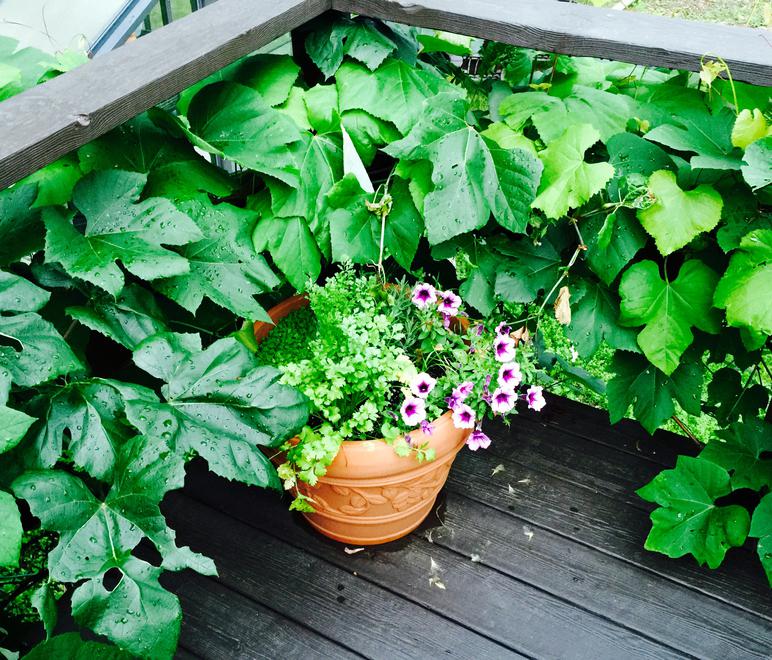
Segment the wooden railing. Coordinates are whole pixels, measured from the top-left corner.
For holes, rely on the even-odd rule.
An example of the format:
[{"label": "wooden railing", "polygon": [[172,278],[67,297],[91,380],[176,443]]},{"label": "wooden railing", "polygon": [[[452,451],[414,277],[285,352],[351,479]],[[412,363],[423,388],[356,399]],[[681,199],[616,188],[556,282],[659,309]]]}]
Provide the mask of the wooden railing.
[{"label": "wooden railing", "polygon": [[772,86],[772,43],[770,33],[763,30],[716,25],[602,9],[547,0],[423,0],[414,3],[395,0],[222,0],[50,81],[0,103],[0,189],[11,184],[162,101],[168,99],[195,82],[331,9],[496,40],[501,42],[564,54],[600,57],[649,66],[660,66],[697,71],[704,55],[721,56],[728,65],[735,80]]}]

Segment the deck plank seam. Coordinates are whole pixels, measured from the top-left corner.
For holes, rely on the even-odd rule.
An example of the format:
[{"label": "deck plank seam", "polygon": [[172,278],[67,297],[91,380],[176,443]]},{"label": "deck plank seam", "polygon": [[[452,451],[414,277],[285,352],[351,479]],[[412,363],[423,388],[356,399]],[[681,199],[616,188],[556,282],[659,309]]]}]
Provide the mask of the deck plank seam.
[{"label": "deck plank seam", "polygon": [[[317,637],[323,638],[335,645],[365,660],[371,660],[369,656],[366,656],[336,639],[330,637],[317,629],[311,627],[306,623],[288,614],[277,609],[269,604],[238,588],[225,583],[217,576],[201,575],[205,580],[214,582],[224,589],[237,594],[254,604],[261,606],[283,619],[285,619],[297,625]],[[205,504],[195,499],[201,504]]]},{"label": "deck plank seam", "polygon": [[[476,636],[482,637],[502,648],[530,660],[539,660],[535,657],[524,651],[513,647],[481,631],[462,621],[457,620],[450,616],[378,582],[361,575],[357,573],[356,577],[378,588],[434,614],[468,631]],[[226,517],[253,528],[280,542],[299,550],[305,554],[312,556],[337,570],[345,570],[321,555],[301,545],[298,545],[275,534],[268,529],[255,527],[248,522],[216,506],[188,493],[183,493],[182,495]],[[411,534],[410,537],[422,539]]]},{"label": "deck plank seam", "polygon": [[733,607],[743,612],[760,618],[764,620],[772,622],[772,617],[750,609],[740,604],[729,601],[715,594],[705,591],[694,586],[690,583],[668,574],[662,573],[657,570],[641,564],[634,560],[606,549],[569,535],[561,530],[529,518],[518,515],[493,503],[480,499],[472,497],[455,489],[450,483],[445,486],[455,494],[527,523],[530,526],[534,526],[595,551],[599,552],[605,555],[622,561],[639,569],[668,580],[676,584],[726,605]]}]

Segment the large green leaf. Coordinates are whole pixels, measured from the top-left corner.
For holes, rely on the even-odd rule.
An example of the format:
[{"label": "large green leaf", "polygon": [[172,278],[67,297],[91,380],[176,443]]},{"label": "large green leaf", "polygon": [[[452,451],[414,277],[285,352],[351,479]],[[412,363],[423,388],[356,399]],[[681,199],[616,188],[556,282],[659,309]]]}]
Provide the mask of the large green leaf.
[{"label": "large green leaf", "polygon": [[190,568],[206,574],[216,574],[215,566],[209,559],[176,544],[174,531],[168,528],[158,506],[165,493],[184,485],[184,462],[182,456],[174,454],[162,441],[151,441],[139,436],[124,446],[116,471],[114,483],[104,500],[97,498],[79,478],[63,471],[49,470],[28,471],[13,482],[14,493],[28,502],[32,513],[40,519],[43,528],[60,533],[59,543],[49,554],[48,565],[51,577],[57,581],[70,582],[100,576],[111,567],[126,560],[144,536],[154,543],[163,559],[162,566],[173,571]]},{"label": "large green leaf", "polygon": [[377,23],[363,16],[352,18],[339,18],[338,20],[322,23],[306,37],[305,48],[309,56],[327,79],[340,68],[345,54],[366,65],[372,72],[390,55],[399,48],[396,42],[377,28]]},{"label": "large green leaf", "polygon": [[6,406],[10,394],[11,382],[11,373],[0,366],[0,454],[7,452],[18,444],[25,435],[35,418],[15,409]]},{"label": "large green leaf", "polygon": [[757,552],[771,587],[772,585],[772,493],[767,493],[761,500],[754,511],[749,532],[749,537],[758,538]]},{"label": "large green leaf", "polygon": [[547,217],[556,219],[566,215],[569,209],[579,207],[601,190],[614,173],[614,167],[606,162],[588,163],[584,160],[585,152],[600,139],[600,135],[597,130],[587,123],[569,126],[561,136],[553,141],[550,146],[539,154],[544,166],[544,170],[539,187],[537,196],[532,205],[544,212]]},{"label": "large green leaf", "polygon": [[72,611],[76,622],[103,635],[133,654],[143,657],[164,659],[173,657],[177,648],[182,617],[182,612],[178,598],[163,588],[158,580],[162,570],[134,557],[130,557],[120,565],[121,579],[111,592],[105,587],[101,576],[89,580],[75,590],[72,595]]},{"label": "large green leaf", "polygon": [[740,505],[716,506],[715,501],[730,492],[730,479],[727,471],[705,459],[679,456],[675,469],[662,471],[648,484],[636,491],[643,499],[660,505],[651,514],[652,528],[645,542],[646,549],[663,553],[672,558],[677,558],[689,554],[693,555],[700,565],[707,563],[710,568],[716,568],[721,564],[728,548],[742,546],[748,534],[750,523],[750,517],[746,509]]},{"label": "large green leaf", "polygon": [[753,143],[748,146],[743,157],[742,174],[745,180],[752,189],[757,190],[769,185],[772,183],[772,136],[768,136]]},{"label": "large green leaf", "polygon": [[200,90],[191,101],[188,113],[191,131],[211,147],[210,151],[221,154],[246,167],[271,176],[293,186],[298,185],[298,171],[288,145],[300,139],[299,129],[291,119],[281,112],[270,107],[258,92],[244,85],[225,81],[209,85]]},{"label": "large green leaf", "polygon": [[[715,417],[721,426],[726,426],[735,421],[740,417],[746,420],[759,416],[760,411],[766,410],[769,399],[769,393],[766,387],[760,383],[743,385],[741,374],[734,368],[726,366],[719,369],[713,373],[707,391],[708,399],[705,405],[705,411]],[[738,357],[734,350],[730,350],[735,354],[735,363],[739,362]],[[726,342],[726,332],[720,339]]]},{"label": "large green leaf", "polygon": [[65,660],[132,660],[132,654],[113,646],[94,641],[84,641],[78,633],[73,632],[58,635],[34,647],[28,654],[24,656],[25,660],[50,660],[54,658]]},{"label": "large green leaf", "polygon": [[592,356],[604,340],[610,347],[631,351],[637,351],[635,332],[627,328],[621,327],[618,322],[619,312],[619,301],[611,291],[602,285],[580,279],[575,286],[571,286],[571,322],[565,333],[573,342],[582,357]]},{"label": "large green leaf", "polygon": [[384,150],[392,156],[409,160],[429,160],[433,163],[432,178],[434,189],[425,196],[423,207],[429,243],[436,244],[485,225],[492,214],[501,225],[513,232],[524,232],[530,215],[530,204],[534,199],[541,169],[538,160],[523,150],[504,150],[481,136],[466,120],[468,105],[465,100],[452,95],[441,95],[426,104],[424,113],[412,130],[403,140],[391,144]]},{"label": "large green leaf", "polygon": [[541,290],[549,291],[557,280],[562,262],[559,253],[546,237],[536,245],[529,237],[496,245],[498,249],[508,260],[502,261],[495,277],[495,291],[497,295],[508,302],[525,303],[534,301]]},{"label": "large green leaf", "polygon": [[83,175],[78,163],[77,157],[73,154],[69,154],[42,168],[26,178],[17,185],[30,184],[36,184],[38,191],[33,207],[38,208],[50,205],[64,205],[71,199],[72,191],[76,183]]},{"label": "large green leaf", "polygon": [[131,350],[140,342],[151,335],[167,331],[163,314],[158,306],[154,297],[149,291],[136,284],[130,284],[124,288],[115,299],[108,294],[93,294],[87,306],[75,306],[66,309],[67,314],[90,329],[99,332]]},{"label": "large green leaf", "polygon": [[[330,191],[325,202],[326,220],[330,228],[333,260],[340,261],[350,259],[357,263],[377,263],[379,255],[381,228],[381,219],[379,214],[370,210],[367,206],[373,196],[362,189],[352,173],[345,177]],[[392,196],[392,207],[385,221],[384,234],[384,257],[391,256],[404,268],[409,269],[415,255],[423,229],[423,222],[415,207],[406,182],[399,178],[395,178],[389,192]]]},{"label": "large green leaf", "polygon": [[696,153],[690,161],[691,168],[724,169],[740,169],[741,163],[738,150],[732,145],[731,134],[735,119],[734,113],[726,107],[715,113],[711,113],[703,106],[695,104],[682,107],[677,114],[672,115],[669,122],[655,127],[645,134],[645,138],[679,151]]},{"label": "large green leaf", "polygon": [[72,201],[87,220],[83,234],[73,222],[75,213],[52,208],[44,209],[44,221],[46,225],[46,260],[61,263],[68,274],[91,283],[114,295],[118,294],[124,286],[124,275],[116,262],[120,261],[131,273],[143,279],[150,280],[184,274],[190,270],[186,258],[162,246],[167,245],[182,245],[200,239],[202,235],[195,223],[165,198],[150,198],[137,203],[147,175],[117,170],[93,172],[76,185]]},{"label": "large green leaf", "polygon": [[606,216],[599,214],[592,215],[582,222],[581,227],[582,234],[587,246],[586,259],[589,266],[606,285],[610,284],[646,243],[646,235],[630,209],[620,208]]},{"label": "large green leaf", "polygon": [[260,53],[251,56],[242,61],[234,71],[234,80],[257,91],[268,105],[273,107],[282,104],[287,100],[300,72],[300,68],[289,54]]},{"label": "large green leaf", "polygon": [[638,218],[645,229],[654,238],[660,253],[665,256],[683,247],[702,232],[711,230],[719,223],[723,202],[721,196],[711,185],[702,184],[692,191],[684,191],[677,185],[675,173],[664,170],[660,170],[653,173],[649,179],[648,187],[655,200],[651,206],[638,211]]},{"label": "large green leaf", "polygon": [[304,217],[279,217],[269,215],[261,220],[255,227],[252,238],[255,252],[269,251],[274,262],[294,288],[299,291],[304,291],[309,282],[315,282],[321,272],[321,254],[314,236]]},{"label": "large green leaf", "polygon": [[700,260],[689,260],[683,264],[676,279],[672,281],[663,281],[660,276],[658,264],[646,259],[631,266],[623,275],[620,281],[621,309],[620,323],[627,326],[646,325],[638,335],[638,344],[651,363],[668,375],[672,374],[679,365],[681,356],[694,339],[691,328],[696,327],[706,332],[717,333],[720,329],[720,323],[717,313],[712,309],[712,295],[719,277]]},{"label": "large green leaf", "polygon": [[6,492],[0,490],[0,566],[18,566],[21,549],[21,544],[23,531],[21,521],[20,513],[14,497]]},{"label": "large green leaf", "polygon": [[134,353],[134,360],[138,366],[166,383],[162,388],[165,403],[146,397],[128,403],[127,412],[130,421],[146,435],[166,438],[180,454],[195,451],[207,460],[211,469],[222,476],[255,485],[279,487],[279,481],[269,461],[258,447],[266,445],[276,446],[305,423],[308,412],[306,399],[293,388],[280,384],[280,372],[270,367],[258,366],[251,352],[233,338],[221,339],[202,351],[199,336],[164,334],[152,337],[142,343]]},{"label": "large green leaf", "polygon": [[741,240],[739,249],[733,253],[728,267],[715,290],[714,304],[718,307],[726,309],[727,322],[732,326],[745,328],[767,335],[772,334],[772,307],[769,303],[769,294],[772,289],[772,230],[764,229],[751,232]]},{"label": "large green leaf", "polygon": [[624,351],[617,351],[614,355],[611,367],[615,375],[608,383],[607,390],[610,420],[612,425],[625,417],[630,407],[633,406],[633,415],[649,433],[653,433],[660,425],[675,413],[674,398],[689,413],[699,415],[703,374],[703,367],[692,360],[686,360],[668,377],[651,364],[645,357]]},{"label": "large green leaf", "polygon": [[51,293],[42,289],[23,277],[4,271],[0,271],[0,312],[32,312],[40,310],[48,301]]},{"label": "large green leaf", "polygon": [[65,445],[73,463],[94,477],[108,482],[111,478],[117,457],[126,441],[133,433],[125,426],[125,398],[136,398],[148,390],[137,385],[102,379],[91,379],[71,383],[60,389],[50,398],[40,426],[36,431],[34,442],[30,452],[30,464],[37,468],[51,468],[61,459]]},{"label": "large green leaf", "polygon": [[40,220],[40,212],[32,206],[39,192],[36,184],[21,184],[0,191],[0,266],[7,265],[16,261],[42,248],[44,239],[43,225]]},{"label": "large green leaf", "polygon": [[184,247],[180,252],[188,260],[190,271],[184,275],[156,281],[154,285],[157,289],[192,313],[196,312],[205,297],[239,316],[255,320],[269,320],[267,313],[254,297],[275,287],[279,281],[262,256],[256,254],[252,244],[252,232],[256,219],[256,214],[225,203],[213,205],[207,200],[193,200],[181,204],[180,209],[197,224],[203,238]]},{"label": "large green leaf", "polygon": [[658,146],[633,133],[622,132],[611,137],[607,142],[607,148],[609,155],[609,161],[614,167],[617,176],[628,175],[638,175],[649,176],[657,170],[674,170],[675,166],[669,155]]},{"label": "large green leaf", "polygon": [[0,343],[0,370],[5,369],[10,373],[14,383],[27,387],[32,387],[53,379],[61,375],[80,370],[82,365],[70,348],[51,323],[34,313],[24,313],[11,316],[0,316],[0,339],[7,340]]},{"label": "large green leaf", "polygon": [[372,73],[366,66],[350,62],[343,62],[336,75],[340,111],[363,110],[375,117],[393,123],[402,134],[406,135],[424,114],[423,102],[443,91],[458,92],[455,88],[438,75],[428,70],[412,66],[401,60],[389,58]]},{"label": "large green leaf", "polygon": [[772,426],[759,419],[750,418],[740,423],[736,423],[727,429],[718,432],[717,438],[712,439],[700,453],[700,457],[726,469],[730,473],[732,489],[748,488],[759,491],[764,487],[772,489],[772,459],[768,458],[772,449]]}]

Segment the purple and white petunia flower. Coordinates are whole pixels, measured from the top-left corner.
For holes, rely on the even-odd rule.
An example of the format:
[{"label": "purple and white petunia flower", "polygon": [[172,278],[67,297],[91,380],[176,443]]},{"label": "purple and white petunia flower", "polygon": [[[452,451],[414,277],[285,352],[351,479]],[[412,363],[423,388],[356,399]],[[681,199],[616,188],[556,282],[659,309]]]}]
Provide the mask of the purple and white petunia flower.
[{"label": "purple and white petunia flower", "polygon": [[494,351],[496,360],[500,362],[505,363],[513,361],[516,355],[516,344],[513,338],[508,335],[498,335],[494,341]]},{"label": "purple and white petunia flower", "polygon": [[471,433],[466,442],[466,444],[470,450],[475,451],[479,449],[487,449],[491,443],[491,439],[482,431],[477,429]]},{"label": "purple and white petunia flower", "polygon": [[491,396],[489,387],[492,379],[492,377],[490,374],[486,376],[483,386],[483,393],[481,397],[484,402],[491,404]]},{"label": "purple and white petunia flower", "polygon": [[446,329],[450,328],[451,321],[452,319],[452,315],[444,312],[442,312],[443,326]]},{"label": "purple and white petunia flower", "polygon": [[410,384],[410,391],[418,398],[425,399],[433,389],[437,381],[427,373],[421,372],[415,376]]},{"label": "purple and white petunia flower", "polygon": [[453,409],[452,419],[455,427],[459,429],[467,429],[474,428],[475,422],[475,414],[471,407],[463,403],[461,403]]},{"label": "purple and white petunia flower", "polygon": [[426,420],[425,420],[420,423],[421,432],[428,436],[432,436],[434,432],[434,428],[433,424]]},{"label": "purple and white petunia flower", "polygon": [[475,335],[480,336],[484,333],[485,327],[483,324],[477,324],[475,327]]},{"label": "purple and white petunia flower", "polygon": [[543,396],[543,388],[540,386],[531,386],[527,391],[525,397],[529,408],[539,412],[546,404],[546,401]]},{"label": "purple and white petunia flower", "polygon": [[462,301],[460,297],[451,291],[438,292],[439,300],[440,300],[439,307],[440,312],[450,316],[454,316],[458,314]]},{"label": "purple and white petunia flower", "polygon": [[462,402],[473,392],[474,384],[470,381],[465,381],[458,385],[453,391],[453,397],[455,397],[458,402]]},{"label": "purple and white petunia flower", "polygon": [[509,335],[511,331],[511,327],[504,322],[500,322],[496,328],[496,335]]},{"label": "purple and white petunia flower", "polygon": [[497,388],[493,393],[490,404],[491,408],[495,413],[505,414],[513,409],[517,400],[517,396],[512,389]]},{"label": "purple and white petunia flower", "polygon": [[501,388],[504,389],[514,390],[522,381],[522,375],[519,363],[515,362],[508,362],[501,366],[498,373],[498,383]]},{"label": "purple and white petunia flower", "polygon": [[413,288],[412,299],[413,304],[422,309],[437,302],[437,291],[433,286],[427,283],[419,283]]},{"label": "purple and white petunia flower", "polygon": [[426,419],[425,400],[415,397],[406,397],[401,407],[402,418],[405,424],[409,426],[416,426],[422,421]]}]

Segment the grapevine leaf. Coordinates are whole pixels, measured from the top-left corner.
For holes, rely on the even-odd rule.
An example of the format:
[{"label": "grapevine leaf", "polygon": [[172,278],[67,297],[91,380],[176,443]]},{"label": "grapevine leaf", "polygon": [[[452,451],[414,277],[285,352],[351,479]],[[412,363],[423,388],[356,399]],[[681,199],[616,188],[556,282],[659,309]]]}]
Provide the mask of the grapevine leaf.
[{"label": "grapevine leaf", "polygon": [[761,500],[754,511],[749,532],[749,537],[758,538],[757,552],[771,587],[772,585],[772,493],[768,493]]},{"label": "grapevine leaf", "polygon": [[741,240],[739,249],[733,253],[728,267],[716,288],[714,302],[717,307],[726,309],[727,322],[732,326],[750,329],[766,335],[772,334],[772,306],[769,305],[768,296],[772,288],[772,230],[760,229],[752,232]]},{"label": "grapevine leaf", "polygon": [[251,238],[256,217],[254,213],[225,203],[213,205],[207,200],[193,200],[179,204],[180,208],[199,228],[203,238],[182,248],[181,253],[188,261],[190,271],[184,275],[155,281],[154,287],[192,313],[196,312],[205,297],[239,316],[257,320],[268,320],[268,315],[254,297],[275,287],[279,281],[262,256],[256,254],[253,248]]},{"label": "grapevine leaf", "polygon": [[742,174],[745,180],[753,190],[758,190],[772,183],[772,136],[769,136],[755,142],[748,146],[744,155],[744,163],[742,167]]},{"label": "grapevine leaf", "polygon": [[642,225],[654,239],[661,254],[666,256],[686,245],[700,233],[712,230],[720,221],[723,202],[721,196],[711,185],[702,184],[692,191],[683,191],[676,182],[676,175],[669,171],[660,170],[653,173],[649,178],[648,187],[656,202],[647,208],[639,210],[637,215]]},{"label": "grapevine leaf", "polygon": [[552,244],[545,238],[536,246],[528,237],[499,247],[501,252],[511,258],[501,264],[501,268],[495,276],[495,291],[497,295],[508,302],[525,303],[535,300],[541,290],[548,291],[557,279],[562,262],[559,254]]},{"label": "grapevine leaf", "polygon": [[35,420],[35,418],[15,409],[0,404],[0,454],[7,452],[19,443]]},{"label": "grapevine leaf", "polygon": [[256,485],[278,487],[280,483],[270,462],[258,447],[262,445],[275,446],[303,426],[308,414],[307,401],[298,391],[279,383],[281,373],[270,367],[258,366],[249,350],[233,338],[221,339],[202,351],[199,338],[195,335],[162,334],[152,337],[143,342],[134,353],[134,361],[138,366],[166,383],[162,388],[164,404],[148,397],[128,402],[127,413],[130,421],[145,434],[166,439],[181,454],[194,450],[207,460],[211,469],[219,475]]},{"label": "grapevine leaf", "polygon": [[365,165],[371,165],[375,157],[378,148],[395,141],[401,137],[396,128],[390,123],[377,118],[362,110],[349,110],[341,115],[341,122],[349,134],[355,146]]},{"label": "grapevine leaf", "polygon": [[767,136],[769,126],[761,110],[756,108],[752,111],[747,108],[741,111],[737,117],[734,124],[731,135],[731,141],[734,146],[745,149],[752,143]]},{"label": "grapevine leaf", "polygon": [[558,98],[542,92],[526,92],[514,94],[502,100],[499,106],[499,114],[504,122],[515,131],[521,131],[532,116],[542,112],[547,112],[550,108],[562,107],[562,101]]},{"label": "grapevine leaf", "polygon": [[544,166],[544,170],[539,187],[537,196],[532,206],[543,211],[547,217],[556,219],[565,215],[570,208],[576,208],[587,202],[595,194],[600,191],[614,173],[614,168],[608,163],[585,163],[584,158],[585,153],[600,137],[598,131],[589,124],[577,124],[570,127],[546,149],[539,154]]},{"label": "grapevine leaf", "polygon": [[772,426],[759,419],[750,418],[717,432],[718,437],[711,440],[700,453],[699,457],[722,467],[730,473],[732,489],[749,488],[759,492],[763,487],[772,488],[772,459],[766,458],[772,450]]},{"label": "grapevine leaf", "polygon": [[6,492],[0,490],[0,566],[18,566],[23,532],[20,513],[13,496]]},{"label": "grapevine leaf", "polygon": [[700,394],[702,387],[703,371],[700,365],[690,360],[686,360],[668,377],[651,364],[645,357],[618,350],[612,359],[612,371],[616,374],[608,383],[607,391],[610,420],[613,425],[626,416],[628,409],[632,404],[634,416],[650,434],[675,413],[674,398],[690,414],[700,414]]},{"label": "grapevine leaf", "polygon": [[84,641],[78,633],[73,632],[58,635],[37,645],[25,656],[25,660],[49,660],[54,657],[68,660],[132,660],[132,654],[113,646],[94,641]]},{"label": "grapevine leaf", "polygon": [[420,239],[424,232],[423,218],[416,208],[409,190],[409,184],[397,176],[393,181],[390,190],[393,201],[392,208],[386,220],[384,236],[384,242],[387,250],[404,269],[410,270]]},{"label": "grapevine leaf", "polygon": [[310,280],[315,282],[321,271],[321,255],[315,239],[304,217],[282,217],[270,216],[257,223],[253,235],[253,243],[256,251],[268,250],[275,264],[284,274],[290,284],[298,291],[304,291]]},{"label": "grapevine leaf", "polygon": [[319,84],[303,92],[303,101],[306,111],[306,118],[311,127],[318,135],[338,130],[340,126],[340,114],[338,108],[338,98],[337,89],[334,84],[326,85]]},{"label": "grapevine leaf", "polygon": [[154,334],[167,331],[163,315],[153,295],[145,289],[135,284],[130,284],[123,289],[116,299],[107,294],[93,295],[88,306],[69,307],[66,311],[68,315],[90,329],[98,332],[112,339],[126,348],[133,350],[139,342]]},{"label": "grapevine leaf", "polygon": [[298,173],[292,155],[286,146],[300,139],[300,132],[293,120],[281,112],[271,108],[255,90],[238,83],[225,81],[209,85],[200,90],[191,101],[188,113],[191,132],[212,146],[210,151],[224,155],[243,166],[276,178],[291,186],[298,186]]},{"label": "grapevine leaf", "polygon": [[607,142],[607,147],[609,154],[609,161],[614,168],[617,176],[624,176],[632,174],[639,174],[645,176],[649,176],[657,170],[674,170],[675,166],[669,155],[658,146],[635,134],[623,132],[612,136]]},{"label": "grapevine leaf", "polygon": [[431,34],[420,34],[416,37],[422,48],[422,52],[426,53],[441,52],[459,56],[470,55],[472,52],[471,45],[474,38],[438,30]]},{"label": "grapevine leaf", "polygon": [[32,207],[38,193],[37,185],[20,185],[0,191],[0,266],[15,262],[43,247],[43,228],[40,218],[40,212]]},{"label": "grapevine leaf", "polygon": [[33,387],[62,375],[82,369],[81,363],[64,340],[58,333],[52,324],[34,313],[25,313],[12,316],[0,316],[0,336],[8,341],[0,345],[0,370],[5,369],[10,373],[14,383],[27,387]]},{"label": "grapevine leaf", "polygon": [[589,266],[606,285],[610,284],[637,253],[646,244],[646,235],[629,209],[621,208],[609,216],[595,215],[589,217],[582,223],[582,233],[587,244],[586,259]]},{"label": "grapevine leaf", "polygon": [[500,149],[494,142],[485,140],[465,119],[468,106],[466,100],[450,95],[441,95],[426,104],[423,116],[403,140],[391,144],[384,150],[392,156],[412,160],[428,160],[433,163],[432,180],[435,188],[425,196],[423,205],[428,239],[432,245],[486,225],[492,212],[498,223],[514,232],[523,232],[530,216],[530,205],[534,198],[541,169],[539,161],[525,151]]},{"label": "grapevine leaf", "polygon": [[619,314],[619,302],[609,289],[600,284],[592,283],[586,280],[580,280],[571,290],[571,322],[565,332],[583,358],[593,355],[603,341],[613,348],[637,352],[635,332],[627,328],[620,327],[617,321]]},{"label": "grapevine leaf", "polygon": [[87,219],[83,234],[73,223],[76,214],[52,208],[44,209],[44,221],[46,225],[46,260],[60,263],[68,274],[87,281],[114,295],[118,294],[124,286],[124,275],[116,262],[120,261],[128,270],[138,277],[149,280],[186,273],[190,270],[187,260],[162,245],[182,245],[201,238],[201,233],[193,221],[181,212],[166,198],[150,198],[137,203],[147,175],[117,170],[93,172],[76,184],[72,201]]},{"label": "grapevine leaf", "polygon": [[710,568],[716,568],[721,564],[728,548],[742,546],[749,532],[750,517],[746,509],[739,505],[717,506],[715,501],[731,491],[729,474],[721,467],[701,458],[679,456],[675,468],[661,472],[648,484],[636,491],[641,498],[659,505],[651,514],[652,528],[645,542],[645,549],[663,553],[672,558],[692,554],[700,565],[707,563]]},{"label": "grapevine leaf", "polygon": [[[758,383],[747,387],[743,387],[741,376],[736,369],[729,367],[723,367],[714,372],[707,391],[708,395],[708,403],[705,410],[715,417],[721,426],[725,426],[735,421],[741,416],[745,420],[758,416],[760,410],[766,410],[769,399],[767,388]],[[725,333],[722,333],[722,341],[726,341]]]},{"label": "grapevine leaf", "polygon": [[104,587],[102,576],[91,578],[72,593],[72,611],[76,622],[108,638],[134,655],[164,659],[173,657],[177,647],[182,616],[179,599],[161,586],[158,580],[162,570],[133,557],[129,557],[118,567],[121,573],[120,580],[113,590],[109,591]]},{"label": "grapevine leaf", "polygon": [[720,331],[720,323],[716,312],[711,309],[712,295],[719,277],[699,260],[689,260],[683,264],[675,281],[662,281],[657,264],[646,259],[633,265],[624,273],[620,281],[621,309],[620,323],[627,326],[646,326],[638,335],[638,344],[648,359],[668,376],[679,366],[680,357],[693,340],[692,326],[713,334]]},{"label": "grapevine leaf", "polygon": [[735,119],[734,113],[726,107],[713,114],[701,105],[682,106],[677,114],[672,115],[669,122],[656,127],[644,135],[646,139],[666,146],[678,151],[695,153],[690,162],[691,168],[726,169],[740,169],[741,163],[739,152],[734,150],[731,139],[731,134]]},{"label": "grapevine leaf", "polygon": [[722,221],[716,236],[718,244],[724,252],[729,252],[740,247],[741,239],[752,231],[758,229],[767,229],[772,230],[772,213],[760,207],[756,195],[746,189],[734,187],[729,191],[721,191],[725,201],[722,211]]}]

